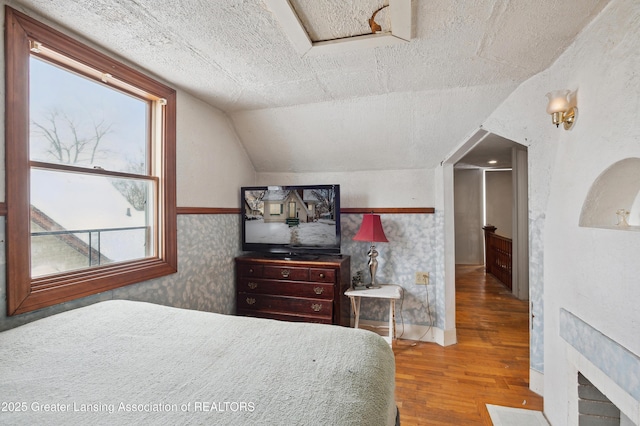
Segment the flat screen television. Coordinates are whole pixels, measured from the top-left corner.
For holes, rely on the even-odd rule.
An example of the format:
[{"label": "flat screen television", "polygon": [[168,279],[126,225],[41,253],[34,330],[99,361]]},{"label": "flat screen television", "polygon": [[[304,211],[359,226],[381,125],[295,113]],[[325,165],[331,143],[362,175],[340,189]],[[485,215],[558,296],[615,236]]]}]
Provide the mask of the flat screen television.
[{"label": "flat screen television", "polygon": [[340,185],[297,185],[295,186],[258,186],[241,188],[242,238],[242,251],[269,253],[284,256],[331,254],[339,254],[341,242],[340,211]]}]

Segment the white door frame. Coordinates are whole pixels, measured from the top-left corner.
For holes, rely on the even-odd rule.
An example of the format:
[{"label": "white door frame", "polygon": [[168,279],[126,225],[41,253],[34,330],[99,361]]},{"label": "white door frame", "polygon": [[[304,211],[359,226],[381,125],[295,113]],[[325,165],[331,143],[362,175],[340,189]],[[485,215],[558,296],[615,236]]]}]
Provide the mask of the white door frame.
[{"label": "white door frame", "polygon": [[[456,339],[455,334],[455,225],[454,202],[454,165],[462,159],[473,147],[482,142],[490,133],[484,129],[480,129],[472,135],[453,153],[441,163],[440,172],[436,175],[437,183],[436,200],[436,205],[441,207],[443,211],[444,229],[444,255],[445,319],[444,323],[445,335],[451,336],[446,340],[445,345],[455,343]],[[529,298],[528,272],[529,259],[528,246],[528,168],[527,149],[518,147],[512,151],[514,199],[515,204],[513,221],[514,251],[513,270],[513,292],[519,298],[525,300]]]}]

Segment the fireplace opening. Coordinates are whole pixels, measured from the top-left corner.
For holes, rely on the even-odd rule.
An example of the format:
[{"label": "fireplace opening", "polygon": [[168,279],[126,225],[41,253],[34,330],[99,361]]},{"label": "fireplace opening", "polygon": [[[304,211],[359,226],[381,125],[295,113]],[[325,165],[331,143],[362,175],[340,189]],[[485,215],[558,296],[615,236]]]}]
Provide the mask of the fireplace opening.
[{"label": "fireplace opening", "polygon": [[594,385],[582,374],[578,372],[578,396],[579,426],[633,426],[634,424],[620,410],[616,405],[612,402]]}]

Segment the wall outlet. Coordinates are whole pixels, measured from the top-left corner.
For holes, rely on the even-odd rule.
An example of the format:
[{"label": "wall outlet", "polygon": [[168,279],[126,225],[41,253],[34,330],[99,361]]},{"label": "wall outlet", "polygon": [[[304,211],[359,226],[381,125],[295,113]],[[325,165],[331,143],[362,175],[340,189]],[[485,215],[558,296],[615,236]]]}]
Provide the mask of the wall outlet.
[{"label": "wall outlet", "polygon": [[427,272],[416,272],[415,277],[415,284],[422,285],[429,285],[429,273]]}]

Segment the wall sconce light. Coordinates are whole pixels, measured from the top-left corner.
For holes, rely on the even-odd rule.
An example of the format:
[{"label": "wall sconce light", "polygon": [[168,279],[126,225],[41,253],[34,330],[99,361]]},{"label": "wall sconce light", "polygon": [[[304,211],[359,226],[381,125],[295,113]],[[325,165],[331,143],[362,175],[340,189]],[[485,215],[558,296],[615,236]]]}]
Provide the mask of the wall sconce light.
[{"label": "wall sconce light", "polygon": [[558,128],[561,122],[566,130],[570,130],[575,122],[577,111],[577,107],[570,106],[570,98],[571,92],[568,90],[558,90],[547,93],[549,101],[547,108],[547,113],[551,115],[553,124]]}]

